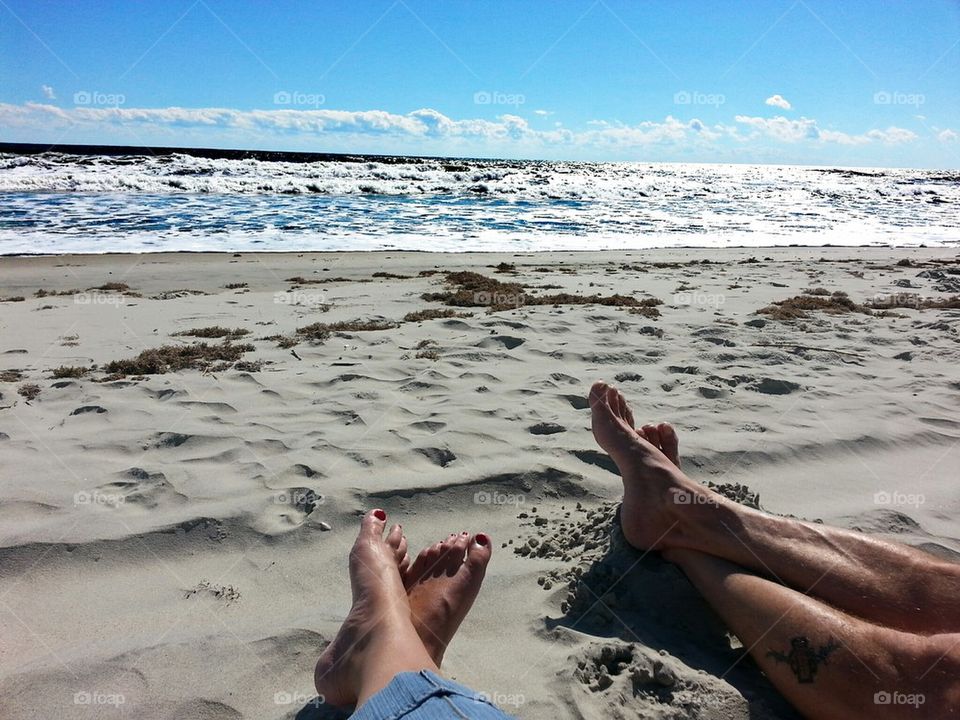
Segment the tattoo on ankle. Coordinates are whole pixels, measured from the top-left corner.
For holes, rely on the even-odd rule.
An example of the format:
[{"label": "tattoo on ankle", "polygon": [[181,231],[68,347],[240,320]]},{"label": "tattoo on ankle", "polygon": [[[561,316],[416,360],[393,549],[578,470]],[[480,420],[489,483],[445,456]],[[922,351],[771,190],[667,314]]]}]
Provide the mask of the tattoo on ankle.
[{"label": "tattoo on ankle", "polygon": [[811,648],[810,641],[804,636],[799,636],[791,639],[791,646],[787,654],[772,649],[766,654],[777,662],[782,662],[788,664],[800,683],[813,683],[820,664],[827,664],[828,657],[835,651],[840,648],[840,644],[830,638],[826,644],[818,649]]}]

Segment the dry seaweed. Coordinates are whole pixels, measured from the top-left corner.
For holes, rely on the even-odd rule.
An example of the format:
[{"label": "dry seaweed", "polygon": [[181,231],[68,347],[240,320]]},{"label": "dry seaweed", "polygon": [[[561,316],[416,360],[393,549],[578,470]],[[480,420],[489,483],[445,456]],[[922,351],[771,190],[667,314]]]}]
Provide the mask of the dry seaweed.
[{"label": "dry seaweed", "polygon": [[103,369],[108,375],[116,376],[165,374],[185,369],[198,369],[208,371],[223,369],[222,362],[231,365],[241,358],[243,354],[254,350],[253,344],[234,344],[226,341],[221,344],[196,343],[187,345],[166,345],[144,351],[134,358],[115,361],[106,364]]}]

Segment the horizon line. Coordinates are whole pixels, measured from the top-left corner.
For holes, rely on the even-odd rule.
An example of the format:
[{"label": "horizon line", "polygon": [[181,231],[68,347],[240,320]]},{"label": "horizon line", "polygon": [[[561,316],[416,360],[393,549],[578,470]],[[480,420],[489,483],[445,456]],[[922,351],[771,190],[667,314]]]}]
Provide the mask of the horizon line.
[{"label": "horizon line", "polygon": [[843,170],[922,170],[930,172],[953,172],[960,168],[928,168],[909,166],[802,164],[793,163],[692,161],[632,160],[551,160],[532,158],[490,157],[474,156],[410,155],[371,153],[356,153],[176,146],[69,143],[0,142],[0,153],[23,155],[36,155],[52,152],[81,156],[93,156],[98,155],[112,157],[147,155],[162,157],[181,154],[199,158],[236,160],[251,159],[272,162],[310,163],[315,162],[364,162],[375,161],[387,164],[398,164],[411,161],[451,161],[539,163],[690,165],[722,166],[723,165],[816,168]]}]

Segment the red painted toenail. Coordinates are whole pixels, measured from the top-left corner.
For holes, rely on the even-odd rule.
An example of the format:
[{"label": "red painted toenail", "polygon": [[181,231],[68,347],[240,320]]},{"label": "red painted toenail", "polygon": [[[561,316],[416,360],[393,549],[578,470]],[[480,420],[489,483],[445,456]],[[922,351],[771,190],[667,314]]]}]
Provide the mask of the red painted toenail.
[{"label": "red painted toenail", "polygon": [[387,517],[386,513],[381,509],[376,509],[373,514],[378,520],[385,521]]},{"label": "red painted toenail", "polygon": [[488,546],[490,543],[490,538],[484,533],[478,533],[476,537],[476,542],[483,546]]}]

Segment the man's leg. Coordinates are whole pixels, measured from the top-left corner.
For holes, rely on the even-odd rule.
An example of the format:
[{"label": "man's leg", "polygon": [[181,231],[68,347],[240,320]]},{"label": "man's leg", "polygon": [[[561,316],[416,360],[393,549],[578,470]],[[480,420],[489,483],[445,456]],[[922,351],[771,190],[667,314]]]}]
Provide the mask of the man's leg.
[{"label": "man's leg", "polygon": [[667,424],[635,429],[633,415],[619,391],[603,383],[595,383],[590,394],[594,435],[603,449],[608,452],[620,469],[625,487],[621,520],[627,541],[641,549],[687,548],[710,554],[774,578],[802,592],[812,594],[849,613],[884,626],[926,634],[960,632],[960,565],[946,562],[914,549],[828,526],[767,515],[731,501],[691,480],[680,470],[676,435]]},{"label": "man's leg", "polygon": [[960,634],[925,637],[881,627],[856,619],[791,589],[755,575],[727,561],[694,550],[674,549],[664,551],[664,557],[680,566],[711,605],[724,620],[781,693],[803,714],[812,718],[836,718],[844,720],[898,718],[941,718],[960,717]]}]

